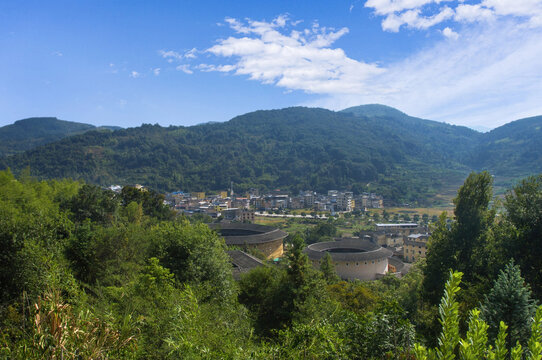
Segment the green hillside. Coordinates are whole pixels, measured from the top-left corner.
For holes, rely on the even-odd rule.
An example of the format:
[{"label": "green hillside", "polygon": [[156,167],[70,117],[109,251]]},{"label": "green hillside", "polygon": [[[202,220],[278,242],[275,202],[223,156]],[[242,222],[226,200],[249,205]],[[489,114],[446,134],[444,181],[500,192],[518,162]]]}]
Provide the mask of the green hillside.
[{"label": "green hillside", "polygon": [[375,104],[368,104],[349,108],[341,111],[351,113],[361,117],[368,117],[386,124],[392,127],[399,132],[423,140],[425,150],[429,152],[437,152],[440,157],[461,162],[462,163],[467,160],[483,138],[484,134],[463,126],[452,125],[440,122],[412,117],[394,108],[383,105]]},{"label": "green hillside", "polygon": [[[445,147],[435,146],[418,134],[431,133],[428,129],[432,122],[420,121],[417,125],[422,129],[408,132],[397,125],[403,120],[363,117],[320,109],[298,107],[271,111],[259,111],[243,115],[224,123],[203,124],[191,127],[164,127],[148,125],[109,133],[91,132],[69,138],[2,160],[3,167],[10,167],[15,171],[29,166],[34,175],[45,178],[71,177],[105,185],[116,183],[142,183],[160,190],[215,190],[227,188],[232,180],[239,190],[250,188],[314,189],[320,191],[336,188],[350,188],[357,192],[369,190],[382,192],[387,198],[397,201],[423,202],[429,195],[436,192],[450,178],[461,178],[467,169],[459,163],[456,155],[450,155]],[[462,141],[470,140],[462,134],[465,129],[441,125]],[[466,132],[474,137],[478,133]]]},{"label": "green hillside", "polygon": [[161,191],[179,190],[202,191],[226,189],[234,182],[236,190],[243,191],[250,188],[291,190],[310,189],[323,192],[329,189],[350,189],[357,193],[369,190],[382,193],[386,199],[398,203],[428,204],[432,196],[460,183],[469,171],[485,169],[500,176],[512,178],[542,172],[542,150],[540,132],[542,117],[519,120],[484,134],[464,127],[411,117],[395,109],[380,105],[366,105],[335,112],[323,109],[297,107],[278,110],[252,112],[222,123],[209,123],[188,127],[148,125],[114,131],[88,131],[15,155],[0,159],[0,168],[10,167],[15,173],[27,167],[39,178],[66,178],[81,179],[101,185],[141,183]]},{"label": "green hillside", "polygon": [[[68,121],[60,120],[54,117],[35,117],[17,121],[13,124],[2,127],[0,127],[0,157],[20,153],[38,146],[53,142],[69,136],[97,128],[92,125]],[[104,129],[114,130],[118,127],[104,127]]]},{"label": "green hillside", "polygon": [[472,156],[468,164],[477,169],[488,169],[497,176],[520,177],[531,174],[542,173],[542,116],[537,116],[523,119],[511,122],[484,134],[483,139]]}]

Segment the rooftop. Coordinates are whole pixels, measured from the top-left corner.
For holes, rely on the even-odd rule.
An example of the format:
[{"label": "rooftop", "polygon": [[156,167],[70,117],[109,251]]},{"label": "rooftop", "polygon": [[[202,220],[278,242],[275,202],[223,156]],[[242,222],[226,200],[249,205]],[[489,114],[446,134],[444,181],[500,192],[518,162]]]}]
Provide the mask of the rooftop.
[{"label": "rooftop", "polygon": [[289,234],[279,229],[268,226],[252,224],[234,223],[213,223],[208,225],[211,229],[217,231],[222,236],[223,236],[227,245],[234,245],[257,244],[270,242],[283,239]]},{"label": "rooftop", "polygon": [[334,261],[359,261],[372,260],[391,257],[393,253],[388,249],[386,249],[368,240],[356,238],[340,238],[335,241],[315,243],[308,246],[305,250],[305,252],[311,260],[318,260],[324,257],[326,253],[329,253]]}]

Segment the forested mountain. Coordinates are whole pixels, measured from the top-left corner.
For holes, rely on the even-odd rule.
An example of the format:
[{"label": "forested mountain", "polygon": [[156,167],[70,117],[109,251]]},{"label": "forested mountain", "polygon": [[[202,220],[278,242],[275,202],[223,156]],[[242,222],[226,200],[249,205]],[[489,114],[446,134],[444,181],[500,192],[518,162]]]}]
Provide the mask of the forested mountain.
[{"label": "forested mountain", "polygon": [[484,134],[481,142],[467,163],[474,168],[479,169],[488,169],[493,173],[498,175],[513,176],[542,173],[542,116],[537,116],[511,122]]},{"label": "forested mountain", "polygon": [[[409,125],[399,126],[401,120],[364,117],[321,109],[297,107],[279,110],[259,111],[243,115],[224,123],[205,124],[189,127],[164,127],[148,125],[112,132],[90,132],[72,137],[2,160],[2,165],[17,170],[28,166],[36,176],[48,178],[72,177],[104,185],[115,183],[143,183],[160,190],[206,190],[227,188],[232,180],[240,190],[253,187],[325,190],[335,188],[352,188],[355,192],[365,191],[368,183],[371,189],[383,192],[387,198],[407,201],[422,200],[419,195],[436,191],[444,178],[448,178],[456,171],[462,172],[469,170],[460,164],[457,152],[450,153],[445,146],[434,144],[421,135],[433,133],[431,127],[421,120],[412,131],[404,131]],[[461,141],[471,141],[461,133],[476,137],[477,132],[442,124],[459,139],[455,149],[462,148]]]},{"label": "forested mountain", "polygon": [[[65,137],[84,132],[93,129],[97,129],[95,126],[87,124],[61,120],[54,117],[35,117],[17,121],[13,124],[2,127],[0,127],[0,156],[10,155],[28,150],[36,147],[42,145],[56,141]],[[100,129],[107,129],[114,130],[119,127],[103,127]]]},{"label": "forested mountain", "polygon": [[385,124],[389,127],[393,127],[395,131],[420,139],[424,144],[425,150],[429,152],[437,152],[442,158],[449,159],[463,163],[470,155],[478,145],[483,138],[483,134],[467,127],[452,125],[440,122],[412,117],[394,108],[378,104],[369,104],[348,108],[341,111],[344,112],[349,112],[361,117],[367,117]]},{"label": "forested mountain", "polygon": [[335,188],[347,188],[355,192],[378,191],[391,201],[423,203],[447,185],[459,183],[470,170],[488,169],[503,175],[519,177],[540,171],[542,151],[539,133],[542,117],[519,120],[485,134],[464,127],[411,117],[395,109],[380,105],[366,105],[335,112],[323,109],[298,107],[276,110],[251,112],[223,123],[209,123],[188,127],[165,127],[145,124],[140,127],[108,132],[91,131],[64,139],[23,153],[0,159],[0,168],[10,167],[15,173],[29,166],[32,174],[42,178],[66,178],[82,179],[99,185],[141,183],[161,191],[181,189],[187,191],[226,189],[232,180],[237,190],[242,191],[251,187],[288,190],[311,189],[322,191]]}]

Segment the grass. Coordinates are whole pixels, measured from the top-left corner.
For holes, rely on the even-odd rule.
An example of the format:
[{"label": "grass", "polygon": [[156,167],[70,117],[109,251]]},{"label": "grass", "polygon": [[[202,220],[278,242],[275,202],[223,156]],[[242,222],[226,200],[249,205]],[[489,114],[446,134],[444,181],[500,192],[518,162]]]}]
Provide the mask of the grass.
[{"label": "grass", "polygon": [[[453,206],[447,206],[449,207],[427,208],[400,208],[402,207],[386,208],[385,210],[392,215],[396,213],[403,214],[407,214],[411,217],[416,214],[420,215],[420,218],[424,214],[428,214],[430,218],[434,215],[439,216],[443,211],[447,211],[449,214],[453,214]],[[374,212],[378,211],[382,215],[383,209],[374,209],[370,210]]]},{"label": "grass", "polygon": [[262,216],[255,216],[255,220],[254,222],[255,224],[264,225],[278,225],[285,222],[286,220],[283,218],[266,217]]}]

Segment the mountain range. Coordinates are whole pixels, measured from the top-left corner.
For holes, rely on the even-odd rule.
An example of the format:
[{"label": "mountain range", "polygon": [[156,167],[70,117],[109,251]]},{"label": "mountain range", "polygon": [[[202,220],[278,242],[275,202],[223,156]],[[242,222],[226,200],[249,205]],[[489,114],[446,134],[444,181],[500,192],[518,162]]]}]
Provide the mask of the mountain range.
[{"label": "mountain range", "polygon": [[62,120],[52,117],[35,117],[16,121],[14,124],[8,125],[0,128],[0,156],[12,155],[18,153],[59,140],[68,136],[83,133],[90,130],[113,130],[120,129],[120,127],[108,126],[97,127],[93,125]]},{"label": "mountain range", "polygon": [[500,177],[515,178],[542,172],[542,117],[518,120],[486,133],[481,133],[465,127],[411,117],[396,109],[381,105],[363,105],[336,112],[318,108],[297,107],[248,113],[221,123],[208,123],[189,127],[175,126],[166,127],[144,124],[140,127],[110,131],[87,129],[84,133],[68,136],[23,152],[0,158],[0,168],[11,168],[15,173],[29,166],[32,174],[40,178],[56,178],[69,177],[103,185],[141,183],[161,191],[177,190],[202,191],[226,189],[233,180],[236,190],[241,191],[249,188],[326,191],[330,189],[350,189],[356,192],[371,191],[381,192],[391,202],[430,203],[433,197],[451,184],[459,184],[469,171],[487,170]]}]

